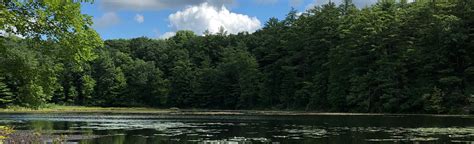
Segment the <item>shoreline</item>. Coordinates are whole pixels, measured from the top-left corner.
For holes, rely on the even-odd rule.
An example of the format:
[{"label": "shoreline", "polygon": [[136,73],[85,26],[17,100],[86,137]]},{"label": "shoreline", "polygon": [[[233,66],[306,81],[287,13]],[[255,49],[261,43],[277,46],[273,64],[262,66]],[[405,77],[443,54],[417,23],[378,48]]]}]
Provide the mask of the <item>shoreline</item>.
[{"label": "shoreline", "polygon": [[474,115],[470,114],[415,114],[393,113],[355,113],[333,112],[326,112],[304,111],[270,110],[226,110],[204,109],[162,109],[156,108],[134,107],[97,107],[75,106],[56,106],[51,108],[31,109],[24,108],[18,109],[0,108],[0,114],[38,114],[61,113],[89,113],[118,114],[143,114],[166,115],[207,115],[214,116],[218,115],[229,116],[423,116],[446,117],[474,117]]}]

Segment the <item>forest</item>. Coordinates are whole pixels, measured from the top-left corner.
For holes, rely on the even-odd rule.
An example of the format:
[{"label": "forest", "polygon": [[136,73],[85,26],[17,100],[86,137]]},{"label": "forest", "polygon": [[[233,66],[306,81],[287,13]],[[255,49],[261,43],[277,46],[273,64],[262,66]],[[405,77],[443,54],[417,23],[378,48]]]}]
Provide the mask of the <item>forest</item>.
[{"label": "forest", "polygon": [[68,3],[53,1],[19,3],[6,1],[0,6],[0,28],[3,32],[0,38],[0,106],[5,107],[16,105],[25,107],[38,108],[46,104],[116,107],[151,107],[162,108],[248,110],[294,110],[328,112],[395,113],[446,113],[453,114],[474,112],[474,0],[421,0],[414,2],[386,0],[365,8],[359,8],[353,5],[350,0],[346,0],[340,5],[330,3],[312,8],[302,13],[292,10],[282,19],[270,18],[261,29],[253,33],[228,34],[223,27],[219,33],[197,34],[187,30],[178,31],[175,36],[165,39],[145,38],[102,40],[92,27],[92,18],[81,13],[79,2]]}]

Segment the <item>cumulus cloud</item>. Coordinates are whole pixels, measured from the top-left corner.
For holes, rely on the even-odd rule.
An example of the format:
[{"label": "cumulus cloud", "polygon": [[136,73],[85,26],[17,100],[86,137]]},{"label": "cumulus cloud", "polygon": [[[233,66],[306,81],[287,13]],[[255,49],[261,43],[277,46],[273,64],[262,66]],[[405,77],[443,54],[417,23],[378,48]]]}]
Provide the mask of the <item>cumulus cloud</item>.
[{"label": "cumulus cloud", "polygon": [[144,16],[140,14],[136,14],[134,18],[136,22],[137,21],[139,23],[143,23],[144,21]]},{"label": "cumulus cloud", "polygon": [[233,4],[235,0],[102,0],[101,3],[101,7],[107,10],[134,10],[138,11],[145,10],[159,10],[177,8],[182,8],[186,6],[195,5],[197,5],[205,2],[211,4],[209,5],[219,6]]},{"label": "cumulus cloud", "polygon": [[158,37],[161,39],[166,39],[171,37],[175,35],[177,33],[173,32],[167,32]]},{"label": "cumulus cloud", "polygon": [[[309,9],[314,7],[315,6],[321,6],[321,5],[329,3],[329,1],[333,2],[337,5],[342,4],[343,0],[313,0],[313,2],[312,2],[306,6],[306,9]],[[353,0],[351,1],[355,4],[354,5],[360,8],[366,7],[374,4],[377,3],[377,0]]]},{"label": "cumulus cloud", "polygon": [[255,17],[251,17],[246,15],[234,13],[229,11],[225,6],[217,7],[212,6],[206,2],[199,5],[193,6],[189,6],[183,10],[177,12],[172,14],[168,16],[170,23],[170,28],[175,31],[180,30],[191,30],[198,34],[203,34],[203,32],[207,30],[211,33],[217,33],[221,27],[225,29],[228,33],[233,34],[244,31],[251,32],[255,31],[261,27],[261,22]]},{"label": "cumulus cloud", "polygon": [[94,26],[101,27],[105,27],[110,26],[116,24],[120,22],[120,18],[119,17],[116,13],[112,12],[108,12],[106,13],[105,13],[100,17],[93,20],[94,22]]}]

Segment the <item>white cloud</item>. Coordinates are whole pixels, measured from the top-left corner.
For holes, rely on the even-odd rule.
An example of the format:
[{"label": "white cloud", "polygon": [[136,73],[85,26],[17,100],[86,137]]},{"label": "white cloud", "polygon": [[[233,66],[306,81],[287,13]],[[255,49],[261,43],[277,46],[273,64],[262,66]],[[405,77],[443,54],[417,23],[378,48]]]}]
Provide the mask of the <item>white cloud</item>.
[{"label": "white cloud", "polygon": [[222,27],[229,33],[233,34],[244,31],[253,32],[261,27],[261,22],[255,17],[250,17],[246,15],[234,13],[229,11],[226,7],[222,6],[220,8],[212,6],[205,2],[199,5],[193,6],[189,6],[183,10],[177,12],[169,15],[170,26],[173,31],[182,30],[191,30],[198,34],[202,34],[205,30],[209,30],[209,32],[214,33],[218,32],[220,27]]},{"label": "white cloud", "polygon": [[104,13],[101,17],[94,19],[94,26],[101,27],[105,27],[110,26],[116,24],[120,22],[120,18],[119,17],[116,13],[112,12],[106,12],[108,13]]},{"label": "white cloud", "polygon": [[139,23],[143,23],[144,21],[144,16],[140,14],[136,14],[134,18],[136,22],[137,21]]},{"label": "white cloud", "polygon": [[195,5],[197,5],[206,2],[210,4],[210,5],[219,6],[231,4],[235,3],[234,2],[234,0],[102,0],[100,6],[101,4],[101,7],[107,10],[134,10],[138,11],[145,10],[159,10],[177,8],[182,8],[186,6]]},{"label": "white cloud", "polygon": [[297,16],[299,17],[300,16],[304,13],[302,12],[297,12],[296,15]]},{"label": "white cloud", "polygon": [[278,2],[278,0],[255,0],[255,1],[257,4],[270,5],[274,4]]},{"label": "white cloud", "polygon": [[158,37],[161,39],[166,39],[171,37],[175,35],[177,33],[173,32],[167,32]]}]

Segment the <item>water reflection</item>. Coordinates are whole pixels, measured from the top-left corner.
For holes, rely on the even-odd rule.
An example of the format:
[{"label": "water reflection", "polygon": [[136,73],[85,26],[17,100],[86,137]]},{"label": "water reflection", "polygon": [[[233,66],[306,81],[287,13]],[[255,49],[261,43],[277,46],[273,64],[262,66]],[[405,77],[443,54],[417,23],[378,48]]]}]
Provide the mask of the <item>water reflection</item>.
[{"label": "water reflection", "polygon": [[299,116],[165,116],[159,115],[155,116],[139,115],[83,114],[0,114],[0,124],[14,126],[17,131],[11,139],[20,139],[25,137],[32,137],[36,140],[47,141],[62,140],[81,143],[132,143],[136,144],[155,143],[222,143],[226,144],[271,143],[411,143],[415,142],[430,143],[474,143],[474,117],[442,117],[420,116]]}]

